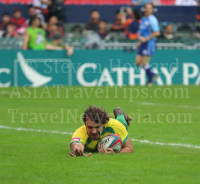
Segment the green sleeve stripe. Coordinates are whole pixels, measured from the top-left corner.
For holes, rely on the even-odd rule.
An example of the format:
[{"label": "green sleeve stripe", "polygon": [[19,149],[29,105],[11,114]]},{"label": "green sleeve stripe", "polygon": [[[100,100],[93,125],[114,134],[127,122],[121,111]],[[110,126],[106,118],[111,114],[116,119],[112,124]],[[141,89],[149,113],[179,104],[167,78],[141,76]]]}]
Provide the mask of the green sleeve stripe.
[{"label": "green sleeve stripe", "polygon": [[124,143],[125,143],[129,137],[129,135],[125,136],[127,137],[121,142]]},{"label": "green sleeve stripe", "polygon": [[71,142],[70,145],[73,143],[81,143],[85,144],[83,142],[79,141],[73,141],[75,142]]}]

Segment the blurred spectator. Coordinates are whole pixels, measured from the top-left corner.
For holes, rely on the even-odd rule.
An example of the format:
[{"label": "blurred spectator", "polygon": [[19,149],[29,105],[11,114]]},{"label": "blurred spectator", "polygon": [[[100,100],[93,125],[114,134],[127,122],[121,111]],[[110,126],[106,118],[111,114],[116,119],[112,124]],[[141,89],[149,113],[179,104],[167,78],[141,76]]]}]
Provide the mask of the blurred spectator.
[{"label": "blurred spectator", "polygon": [[102,20],[100,20],[99,23],[98,28],[99,26],[99,31],[98,32],[101,38],[103,39],[107,36],[106,27],[106,21]]},{"label": "blurred spectator", "polygon": [[54,16],[55,16],[60,20],[58,21],[66,22],[65,14],[65,10],[64,1],[66,0],[40,0],[40,1],[43,5],[47,5],[48,7],[48,9],[49,17]]},{"label": "blurred spectator", "polygon": [[[129,39],[134,40],[138,38],[138,33],[140,21],[140,16],[139,11],[135,10],[134,11],[133,13],[131,8],[129,8],[126,10],[126,14],[124,14],[122,18],[122,22],[126,28],[125,33],[125,34],[128,40]],[[128,17],[130,18],[127,18]]]},{"label": "blurred spectator", "polygon": [[78,33],[81,34],[83,30],[81,26],[79,25],[75,25],[72,29],[71,31],[74,33]]},{"label": "blurred spectator", "polygon": [[74,48],[71,46],[64,44],[63,43],[62,39],[62,35],[59,34],[61,33],[58,33],[54,35],[53,38],[52,42],[47,45],[46,49],[49,50],[53,50],[50,48],[55,47],[61,48],[59,49],[61,50],[63,49],[67,51],[67,55],[70,56],[74,53]]},{"label": "blurred spectator", "polygon": [[6,31],[3,35],[3,37],[12,38],[13,37],[18,38],[19,36],[16,32],[17,27],[15,23],[11,22],[9,22],[6,27]]},{"label": "blurred spectator", "polygon": [[127,34],[127,38],[133,40],[138,39],[138,34],[140,22],[140,19],[141,17],[138,11],[136,10],[134,10],[132,17],[133,19],[128,26],[127,31],[128,29]]},{"label": "blurred spectator", "polygon": [[54,37],[52,36],[58,33],[60,33],[63,37],[64,35],[64,31],[61,24],[58,22],[58,18],[56,16],[52,16],[49,20],[49,24],[47,30],[47,37],[49,38]]},{"label": "blurred spectator", "polygon": [[115,22],[113,23],[111,27],[111,31],[120,32],[124,32],[125,28],[125,27],[122,23],[122,16],[119,10],[118,12],[117,10],[115,18]]},{"label": "blurred spectator", "polygon": [[175,5],[180,6],[196,6],[199,4],[194,0],[176,0],[176,1]]},{"label": "blurred spectator", "polygon": [[31,5],[28,9],[28,15],[29,17],[26,21],[26,27],[28,27],[30,20],[30,19],[32,16],[36,16],[41,19],[40,20],[40,21],[42,28],[46,30],[47,28],[47,26],[45,22],[44,17],[43,15],[39,13],[40,14],[36,13],[36,8],[32,6]]},{"label": "blurred spectator", "polygon": [[104,49],[104,44],[103,44],[104,42],[101,38],[99,34],[95,32],[92,32],[92,33],[88,35],[87,42],[85,44],[85,48],[88,49]]},{"label": "blurred spectator", "polygon": [[86,29],[89,30],[98,31],[98,27],[100,15],[98,11],[99,10],[93,10],[90,15],[90,20],[86,25]]},{"label": "blurred spectator", "polygon": [[55,16],[51,16],[49,20],[49,25],[57,24],[58,22],[58,18]]},{"label": "blurred spectator", "polygon": [[59,23],[55,24],[54,24],[49,27],[48,26],[47,32],[47,36],[48,38],[52,38],[54,35],[59,34],[63,36],[64,36],[64,32],[63,29],[59,24]]},{"label": "blurred spectator", "polygon": [[174,36],[173,31],[174,33],[173,29],[173,25],[172,24],[168,24],[164,29],[164,33],[163,31],[159,37],[160,38],[164,38],[168,40],[174,39]]},{"label": "blurred spectator", "polygon": [[38,50],[45,50],[46,46],[46,32],[41,28],[39,28],[40,24],[40,19],[36,16],[32,16],[30,19],[30,24],[31,26],[26,30],[26,34],[24,36],[24,40],[23,47],[21,47],[25,50],[29,49]]},{"label": "blurred spectator", "polygon": [[[68,49],[70,50],[70,48],[59,46],[58,47],[55,43],[53,44],[47,44],[46,41],[46,32],[41,28],[39,28],[40,23],[40,19],[36,16],[34,16],[30,18],[30,25],[31,25],[26,31],[26,35],[25,33],[24,38],[23,47],[22,45],[23,50],[31,49],[36,50],[57,50]],[[74,52],[70,51],[69,51],[69,55]]]},{"label": "blurred spectator", "polygon": [[9,20],[17,25],[17,28],[20,28],[25,26],[25,20],[22,16],[22,14],[21,10],[17,9],[14,11],[14,17],[10,19],[12,20]]},{"label": "blurred spectator", "polygon": [[49,7],[50,16],[56,16],[59,20],[60,21],[64,22],[62,23],[66,22],[65,11],[64,0],[49,0],[51,1],[51,5]]},{"label": "blurred spectator", "polygon": [[6,30],[6,27],[7,25],[10,21],[10,15],[8,13],[4,13],[2,16],[2,21],[0,25],[0,30]]},{"label": "blurred spectator", "polygon": [[43,3],[48,3],[48,0],[33,0],[33,4],[32,2],[33,7],[37,8],[36,9],[36,12],[37,14],[41,14],[48,15],[49,11],[48,9],[48,5]]}]

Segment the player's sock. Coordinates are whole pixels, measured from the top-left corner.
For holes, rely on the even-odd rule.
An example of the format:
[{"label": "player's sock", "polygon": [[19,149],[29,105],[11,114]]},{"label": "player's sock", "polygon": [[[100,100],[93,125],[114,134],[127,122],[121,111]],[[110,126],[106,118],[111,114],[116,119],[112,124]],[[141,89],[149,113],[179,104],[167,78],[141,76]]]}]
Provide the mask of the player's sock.
[{"label": "player's sock", "polygon": [[123,124],[126,128],[128,131],[128,125],[125,119],[124,114],[120,114],[116,115],[116,120],[117,120]]},{"label": "player's sock", "polygon": [[150,64],[148,64],[142,68],[146,69],[145,70],[148,78],[148,83],[152,83],[153,81],[153,76],[155,75],[152,71],[150,67]]}]

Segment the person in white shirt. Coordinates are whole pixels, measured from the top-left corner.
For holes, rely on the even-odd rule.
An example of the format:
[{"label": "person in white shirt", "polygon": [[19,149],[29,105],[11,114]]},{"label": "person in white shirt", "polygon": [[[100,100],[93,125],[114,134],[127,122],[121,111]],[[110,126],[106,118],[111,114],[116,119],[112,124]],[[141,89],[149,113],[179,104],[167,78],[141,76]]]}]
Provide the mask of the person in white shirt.
[{"label": "person in white shirt", "polygon": [[48,9],[48,5],[47,4],[43,4],[43,2],[48,2],[48,0],[41,0],[43,1],[39,0],[33,0],[33,1],[32,5],[37,8],[39,9],[36,9],[36,13],[39,14],[43,13],[42,12],[42,9]]},{"label": "person in white shirt", "polygon": [[194,0],[176,0],[176,1],[175,5],[180,6],[196,6],[199,4]]}]

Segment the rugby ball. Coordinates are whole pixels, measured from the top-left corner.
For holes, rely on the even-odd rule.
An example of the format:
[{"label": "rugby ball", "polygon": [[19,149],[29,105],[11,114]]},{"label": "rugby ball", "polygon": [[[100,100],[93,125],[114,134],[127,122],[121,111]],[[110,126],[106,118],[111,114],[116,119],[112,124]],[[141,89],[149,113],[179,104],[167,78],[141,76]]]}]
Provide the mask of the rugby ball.
[{"label": "rugby ball", "polygon": [[101,139],[98,144],[97,147],[98,152],[101,152],[100,147],[103,143],[104,145],[104,147],[107,148],[111,148],[115,151],[113,152],[120,152],[120,151],[122,147],[122,140],[120,136],[116,134],[110,134],[106,136]]}]

